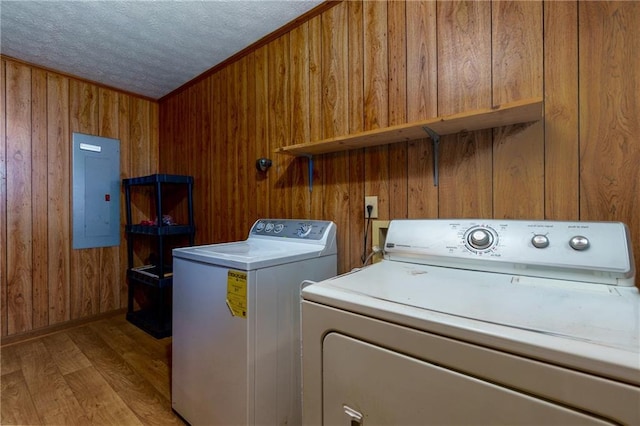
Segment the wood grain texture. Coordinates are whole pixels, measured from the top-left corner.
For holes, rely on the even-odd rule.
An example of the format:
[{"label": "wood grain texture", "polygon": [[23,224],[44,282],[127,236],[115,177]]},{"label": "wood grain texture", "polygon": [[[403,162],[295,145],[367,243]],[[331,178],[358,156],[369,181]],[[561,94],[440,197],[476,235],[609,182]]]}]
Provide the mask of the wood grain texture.
[{"label": "wood grain texture", "polygon": [[199,83],[198,98],[197,104],[199,113],[198,116],[198,130],[196,134],[196,139],[200,142],[197,146],[197,153],[193,170],[189,170],[189,175],[195,175],[194,170],[203,170],[207,179],[200,179],[194,182],[194,207],[201,212],[202,224],[197,224],[198,228],[208,233],[201,236],[202,241],[209,242],[213,240],[212,229],[214,199],[211,196],[211,192],[206,190],[208,182],[212,173],[213,145],[212,136],[212,106],[211,85],[211,79],[206,79]]},{"label": "wood grain texture", "polygon": [[[236,61],[228,67],[227,89],[227,114],[226,127],[227,131],[226,160],[226,202],[227,216],[231,222],[240,225],[240,214],[236,206],[244,204],[246,200],[240,198],[239,187],[239,181],[240,177],[238,170],[239,130],[242,120],[240,113],[239,65]],[[239,240],[240,230],[234,226],[230,231],[229,240]],[[271,133],[268,140],[272,137]]]},{"label": "wood grain texture", "polygon": [[559,220],[579,220],[579,158],[578,103],[578,3],[570,2],[544,2],[544,67],[545,126],[545,218]]},{"label": "wood grain texture", "polygon": [[130,411],[147,424],[151,425],[182,424],[171,411],[170,401],[166,400],[152,385],[141,376],[136,367],[130,364],[118,354],[117,350],[110,346],[105,340],[87,327],[71,329],[68,333],[72,340],[91,362],[94,367],[108,384],[128,406]]},{"label": "wood grain texture", "polygon": [[[244,238],[251,221],[248,210],[235,219],[236,209],[226,183],[230,174],[250,200],[255,183],[255,214],[260,217],[290,214],[337,221],[339,228],[341,273],[357,265],[363,230],[361,203],[366,188],[375,188],[379,174],[368,176],[374,168],[386,168],[380,185],[387,187],[388,218],[406,215],[393,198],[407,190],[406,217],[465,216],[575,218],[594,220],[621,219],[629,224],[637,253],[640,231],[636,210],[638,145],[628,135],[638,133],[630,117],[637,117],[637,67],[631,65],[636,47],[637,7],[635,3],[596,2],[455,2],[399,1],[365,6],[386,11],[365,27],[363,2],[344,2],[322,12],[288,35],[288,47],[265,46],[253,52],[255,73],[250,62],[239,64],[240,83],[230,83],[233,76],[225,66],[210,76],[210,86],[198,84],[165,99],[160,107],[153,102],[118,93],[118,120],[98,106],[98,120],[116,122],[122,145],[122,164],[129,176],[193,168],[197,181],[196,194],[211,203],[211,212],[196,210],[199,243],[209,243]],[[49,325],[70,320],[71,304],[70,288],[83,273],[70,260],[70,198],[65,188],[70,188],[69,123],[82,117],[71,117],[70,106],[80,102],[69,92],[71,77],[46,72],[46,100],[42,99],[38,69],[30,67],[31,127],[29,131],[32,167],[8,171],[7,134],[2,137],[0,160],[5,162],[0,189],[4,191],[0,236],[2,334],[9,334],[8,287],[7,283],[9,238],[28,241],[33,251],[28,260],[34,278],[26,282],[33,292],[27,314],[34,323],[45,320],[43,282],[38,283],[41,244],[33,243],[47,228],[47,308]],[[306,158],[292,160],[286,168],[290,197],[274,202],[277,178],[274,168],[262,179],[252,170],[252,147],[275,159],[270,133],[288,134],[292,143],[293,135],[308,125],[310,141],[364,130],[364,105],[383,105],[367,110],[373,117],[386,107],[388,124],[402,123],[402,88],[406,85],[405,120],[410,122],[486,104],[487,89],[492,94],[488,106],[544,95],[546,118],[540,125],[496,129],[491,135],[473,131],[442,143],[441,187],[433,187],[431,142],[415,141],[408,144],[406,154],[389,145],[389,154],[379,162],[365,157],[362,150],[314,157],[314,192],[306,194]],[[18,237],[6,234],[8,216],[19,210],[5,184],[25,172],[31,191],[28,201],[31,231]],[[379,70],[378,53],[368,49],[381,27],[386,27],[387,88],[376,102],[366,101],[364,68]],[[240,84],[240,109],[249,115],[237,122],[241,137],[247,128],[247,146],[240,147],[227,134],[227,91]],[[46,190],[34,165],[42,160],[34,134],[39,134],[41,103],[46,102]],[[280,60],[288,70],[277,88],[285,87],[276,117],[271,110],[273,69]],[[212,167],[197,166],[205,156],[198,132],[206,132],[204,121],[210,121]],[[228,152],[241,152],[248,157],[244,177],[228,166]],[[90,284],[100,289],[98,304],[106,310],[112,303],[104,281]],[[100,252],[96,277],[112,262]],[[1,92],[8,102],[8,75],[3,70]],[[297,109],[293,96],[308,101],[308,113]],[[47,198],[46,214],[34,203],[45,193]],[[126,282],[121,268],[120,303],[125,299]],[[203,96],[211,101],[211,113],[202,112]],[[141,199],[138,214],[147,216],[148,205]],[[492,28],[490,53],[486,50],[487,28]],[[2,131],[11,127],[4,109]],[[492,76],[490,89],[485,84],[488,72]],[[401,55],[404,35],[407,55]],[[100,130],[101,123],[85,123]],[[1,107],[16,108],[6,101]]]},{"label": "wood grain texture", "polygon": [[[1,103],[0,142],[0,331],[3,336],[27,329],[64,323],[76,316],[125,304],[127,286],[124,274],[125,244],[116,252],[98,250],[96,269],[85,269],[94,253],[82,253],[71,262],[70,219],[70,124],[118,135],[121,141],[122,178],[159,172],[188,171],[196,177],[196,203],[209,205],[196,210],[197,240],[201,244],[244,238],[253,216],[302,215],[338,222],[341,273],[358,264],[364,227],[361,202],[367,188],[386,187],[388,217],[528,217],[556,219],[621,220],[629,224],[636,252],[640,251],[636,165],[640,149],[631,135],[637,134],[638,98],[638,69],[632,64],[638,41],[632,30],[638,26],[638,4],[630,2],[454,2],[400,1],[366,5],[376,12],[365,26],[365,4],[351,1],[332,6],[288,34],[288,46],[264,45],[240,64],[236,82],[227,65],[186,90],[164,99],[162,104],[102,88],[95,94],[90,84],[2,57],[0,90],[6,102]],[[291,159],[284,171],[289,184],[278,189],[275,169],[260,177],[251,164],[258,155],[276,158],[271,134],[289,134],[284,146],[308,131],[310,141],[365,130],[365,104],[369,122],[384,108],[390,126],[405,122],[544,95],[545,119],[540,125],[499,128],[488,134],[473,131],[444,141],[441,154],[441,187],[433,187],[431,142],[418,140],[407,144],[406,153],[399,146],[388,146],[389,153],[375,161],[361,151],[315,156],[314,192],[307,193],[307,159]],[[20,108],[13,95],[20,86],[29,87],[29,126],[23,130],[31,156],[18,162],[7,130],[14,133],[19,126],[8,118]],[[378,98],[365,97],[365,66],[370,70],[387,69],[386,88]],[[228,136],[228,98],[233,95],[239,103],[238,133],[246,145]],[[239,214],[227,181],[231,176],[249,207]],[[143,193],[134,210],[137,220],[149,217],[149,197]],[[19,308],[7,296],[23,285],[31,293]],[[380,52],[369,49],[382,37],[386,37],[385,66],[378,63]],[[234,153],[245,155],[243,176],[228,164]],[[17,241],[31,246],[31,255],[8,254]],[[26,275],[15,275],[16,259],[31,271]],[[9,276],[27,277],[9,291]],[[291,193],[283,200],[273,201],[282,189]],[[92,276],[93,283],[77,284],[78,278]],[[486,50],[488,28],[492,28],[490,52]],[[288,70],[278,82],[279,62]],[[142,247],[137,260],[148,257],[149,249]],[[16,68],[25,74],[16,87]],[[406,214],[402,205],[406,186]],[[272,111],[273,98],[281,103]],[[211,147],[203,146],[209,134]],[[29,188],[28,197],[18,188]],[[205,167],[209,151],[211,167]],[[489,89],[485,79],[492,75]]]},{"label": "wood grain texture", "polygon": [[[561,171],[565,148],[570,156],[572,141],[558,142],[558,138],[571,138],[571,121],[563,117],[577,110],[577,101],[571,101],[571,83],[576,77],[575,65],[558,61],[571,61],[570,46],[576,44],[581,49],[590,49],[591,35],[578,33],[582,16],[572,26],[566,13],[582,4],[541,2],[411,2],[386,2],[389,86],[382,94],[391,121],[401,103],[393,100],[402,86],[394,81],[395,70],[406,69],[406,121],[410,122],[453,112],[507,103],[531,97],[544,97],[547,116],[538,126],[517,126],[497,129],[493,132],[469,132],[444,140],[441,155],[441,188],[433,187],[432,153],[430,141],[418,140],[408,143],[406,155],[388,157],[388,180],[383,183],[393,189],[396,172],[400,178],[398,184],[407,187],[407,216],[420,218],[473,216],[492,217],[572,217],[569,212],[576,209],[575,198],[579,182],[572,165]],[[373,83],[363,76],[360,84],[359,64],[374,64],[379,52],[370,49],[364,40],[371,35],[362,23],[365,6],[360,2],[349,2],[349,12],[344,25],[348,26],[348,50],[335,53],[349,58],[335,58],[326,53],[331,43],[325,31],[330,26],[339,34],[343,29],[328,23],[336,12],[331,8],[309,21],[309,116],[310,142],[336,135],[335,128],[344,118],[331,116],[337,108],[326,103],[330,99],[336,104],[347,101],[348,135],[361,131],[356,117],[366,114],[358,108],[367,101],[358,99],[359,90]],[[349,165],[339,154],[317,155],[315,159],[314,191],[311,195],[311,217],[336,220],[349,228],[349,245],[360,245],[353,229],[361,228],[354,223],[364,195],[363,187],[374,187],[375,177],[361,176],[362,164],[372,160],[359,160],[360,150],[349,151]],[[325,78],[342,61],[348,61],[349,86],[336,99],[334,82]],[[393,46],[406,34],[406,57],[403,65]],[[606,22],[617,19],[600,8],[592,7],[594,15]],[[355,248],[350,247],[341,265],[358,266],[354,259]],[[580,118],[598,126],[600,119],[593,109]],[[348,185],[346,190],[334,187],[334,182],[347,179]],[[341,211],[335,208],[336,200],[348,204],[348,209]],[[547,24],[543,27],[544,8],[557,12],[547,14]],[[396,10],[403,7],[405,11],[403,25]],[[256,109],[264,108],[263,102],[256,97]],[[339,172],[348,168],[348,178],[340,177]],[[296,167],[306,168],[306,161],[302,158]],[[391,218],[404,215],[388,210]],[[381,113],[376,106],[368,111],[373,114]],[[380,5],[367,4],[372,8],[384,8]],[[560,37],[568,43],[553,42]],[[582,88],[578,88],[577,97],[581,99]],[[389,198],[397,191],[389,189]]]},{"label": "wood grain texture", "polygon": [[33,69],[32,74],[32,104],[31,108],[32,120],[32,169],[31,173],[32,189],[32,218],[32,257],[33,276],[32,280],[33,303],[33,329],[49,325],[48,263],[48,244],[47,227],[48,223],[46,215],[36,213],[48,210],[47,178],[48,180],[47,138],[47,74],[44,70]]},{"label": "wood grain texture", "polygon": [[[310,140],[315,141],[322,139],[324,134],[323,125],[324,121],[323,112],[323,102],[322,57],[323,53],[322,48],[322,16],[317,16],[309,21],[309,36],[310,40],[309,51],[309,103],[310,101],[309,114]],[[315,156],[314,161],[315,168],[312,172],[313,185],[315,188],[311,193],[311,207],[310,218],[315,219],[322,219],[325,217],[323,212],[324,188],[324,165],[325,161],[324,156]]]},{"label": "wood grain texture", "polygon": [[22,372],[18,370],[12,373],[2,374],[2,379],[0,383],[0,404],[1,408],[0,423],[4,425],[31,425],[44,424],[38,415]]},{"label": "wood grain texture", "polygon": [[[70,313],[71,319],[75,319],[95,315],[99,312],[100,258],[100,249],[96,248],[71,251],[71,275]],[[71,79],[69,86],[70,110],[70,133],[75,132],[92,135],[97,135],[99,131],[98,89],[95,85]],[[71,187],[67,187],[62,190],[68,193],[67,197],[71,197]]]},{"label": "wood grain texture", "polygon": [[[6,151],[6,137],[5,133],[6,127],[6,102],[0,102],[0,336],[7,336],[7,271],[7,259],[6,246],[7,242],[6,229],[7,204],[6,195],[7,164]],[[4,99],[6,97],[5,74],[6,64],[4,60],[0,60],[0,93]]]},{"label": "wood grain texture", "polygon": [[[2,203],[1,255],[2,337],[11,336],[120,308],[126,301],[127,284],[121,266],[126,258],[126,246],[75,251],[71,249],[71,136],[74,131],[119,138],[121,142],[121,168],[123,176],[137,175],[141,172],[156,172],[158,161],[158,105],[145,99],[134,110],[129,107],[131,96],[35,67],[3,58],[2,87],[2,124],[2,177],[1,181]],[[130,132],[140,144],[134,148],[129,145]],[[135,129],[129,125],[139,121],[140,127]],[[10,67],[10,73],[4,73],[4,66]],[[151,152],[144,157],[139,152]]]},{"label": "wood grain texture", "polygon": [[157,140],[158,126],[157,105],[141,98],[131,98],[130,109],[130,145],[134,152],[138,154],[136,164],[135,172],[137,176],[142,176],[155,173],[157,169],[158,159],[158,144]]},{"label": "wood grain texture", "polygon": [[[233,238],[232,230],[229,225],[230,211],[231,207],[229,204],[230,190],[227,180],[230,172],[229,159],[229,148],[231,141],[228,136],[227,126],[229,110],[227,100],[228,96],[227,81],[229,77],[229,69],[226,68],[220,71],[214,90],[217,89],[217,96],[220,100],[219,107],[220,118],[217,136],[218,140],[216,148],[216,170],[217,170],[215,183],[218,193],[216,197],[221,208],[220,221],[217,227],[216,241],[231,241]],[[264,140],[268,144],[268,139],[265,135]]]},{"label": "wood grain texture", "polygon": [[363,2],[364,30],[363,45],[364,55],[364,125],[366,130],[388,127],[389,67],[388,56],[389,52],[387,39],[388,25],[387,4],[383,2],[368,2]]},{"label": "wood grain texture", "polygon": [[[285,34],[267,45],[268,58],[268,114],[269,129],[268,136],[270,153],[278,146],[285,146],[289,144],[291,139],[290,133],[291,125],[291,106],[288,100],[290,91],[289,84],[290,74],[289,63],[289,35]],[[273,165],[270,174],[271,185],[270,194],[270,206],[271,214],[275,217],[292,217],[292,169],[294,162],[294,158],[282,158],[283,156],[273,157]]]},{"label": "wood grain texture", "polygon": [[63,332],[61,333],[54,333],[40,338],[49,355],[59,371],[63,376],[86,368],[91,367],[91,363],[81,350],[75,344],[67,334]]},{"label": "wood grain texture", "polygon": [[28,389],[41,422],[46,425],[79,424],[88,424],[89,420],[82,409],[72,390],[61,373],[43,342],[38,340],[22,345],[18,348],[22,372]]},{"label": "wood grain texture", "polygon": [[32,329],[32,281],[33,277],[32,260],[32,181],[31,177],[32,163],[32,155],[31,134],[32,130],[31,113],[31,68],[20,64],[8,63],[6,67],[6,92],[7,112],[6,129],[7,181],[7,269],[7,290],[8,334],[23,332]]},{"label": "wood grain texture", "polygon": [[[245,192],[247,200],[246,206],[243,212],[243,221],[246,225],[246,233],[249,228],[260,216],[258,212],[259,210],[258,200],[256,196],[258,177],[258,171],[255,165],[256,159],[264,155],[258,153],[254,137],[256,130],[256,124],[254,120],[245,120],[242,133],[245,146],[245,156],[243,160],[245,167],[246,175],[255,177],[252,179],[249,178],[245,185]],[[252,54],[243,58],[244,64],[242,70],[244,75],[243,80],[245,85],[243,89],[243,94],[247,97],[243,101],[243,106],[242,110],[246,117],[254,117],[256,108],[253,98],[255,95],[256,89],[255,68],[256,70],[255,56]],[[271,157],[266,152],[264,156]]]},{"label": "wood grain texture", "polygon": [[[542,51],[542,2],[492,2],[492,35],[493,103],[503,103],[529,97],[541,96],[543,91],[542,82],[543,74]],[[526,219],[544,219],[544,135],[542,122],[527,126],[518,125],[505,127],[494,130],[493,155],[493,216],[499,218]],[[513,202],[515,193],[518,197],[518,203]]]},{"label": "wood grain texture", "polygon": [[[308,141],[311,137],[310,130],[310,109],[311,103],[308,95],[309,91],[310,69],[309,25],[306,23],[291,31],[289,47],[290,71],[291,81],[289,102],[292,107],[291,132],[290,142]],[[292,217],[310,217],[311,211],[311,194],[309,190],[309,184],[308,169],[305,164],[307,160],[302,157],[291,163],[290,173],[291,177]]]},{"label": "wood grain texture", "polygon": [[464,134],[469,132],[526,123],[532,123],[543,119],[543,97],[536,97],[499,105],[460,112],[455,114],[434,117],[427,119],[349,134],[331,137],[318,141],[281,147],[276,150],[277,153],[285,153],[291,155],[304,156],[345,151],[361,148],[370,148],[410,141],[423,138],[427,135],[426,128],[441,136],[456,134]]},{"label": "wood grain texture", "polygon": [[167,351],[169,348],[166,341],[149,339],[145,336],[141,339],[139,334],[129,327],[125,327],[118,321],[105,321],[107,322],[90,324],[91,331],[102,338],[111,348],[161,395],[169,402],[171,398],[170,387],[171,367],[169,363]]},{"label": "wood grain texture", "polygon": [[49,73],[47,85],[47,102],[48,178],[47,182],[48,204],[47,218],[48,222],[48,254],[49,300],[49,325],[71,320],[70,311],[71,299],[70,286],[71,268],[70,259],[71,253],[70,230],[70,192],[65,188],[70,188],[70,177],[69,116],[69,78],[63,77]]},{"label": "wood grain texture", "polygon": [[[363,2],[364,30],[364,126],[365,130],[384,128],[388,126],[389,111],[388,106],[389,93],[388,26],[387,3],[383,2]],[[389,172],[388,145],[383,145],[365,149],[365,195],[378,194],[378,218],[384,220],[389,219]]]},{"label": "wood grain texture", "polygon": [[93,367],[88,367],[66,375],[65,380],[76,397],[90,424],[105,424],[116,425],[120,424],[135,425],[143,425],[144,423],[129,409],[124,401],[118,396],[114,394],[109,384],[103,377],[98,370]]},{"label": "wood grain texture", "polygon": [[640,217],[638,213],[640,206],[640,143],[638,136],[640,129],[640,91],[637,53],[640,48],[640,41],[633,29],[640,25],[640,4],[633,2],[598,2],[579,4],[580,34],[579,66],[580,70],[579,88],[580,98],[579,116],[580,128],[580,220],[612,220],[625,222],[630,226],[636,258],[636,272],[640,259]]},{"label": "wood grain texture", "polygon": [[[136,157],[130,148],[129,106],[130,102],[130,96],[120,93],[118,95],[118,138],[121,144],[120,159],[120,176],[121,180],[130,177],[135,177],[132,172],[134,162]],[[121,207],[120,220],[121,243],[118,256],[120,266],[119,271],[119,283],[118,287],[119,295],[119,308],[123,308],[127,306],[128,285],[126,275],[127,256],[125,228],[126,224],[126,208]],[[125,195],[121,189],[120,200],[120,206],[126,206]]]},{"label": "wood grain texture", "polygon": [[235,205],[242,204],[244,207],[240,209],[236,209],[238,216],[236,223],[240,223],[240,228],[247,232],[250,227],[254,222],[253,211],[255,211],[255,201],[252,196],[250,185],[246,184],[253,181],[250,179],[246,179],[247,183],[241,181],[244,176],[250,177],[255,170],[255,154],[249,141],[249,134],[252,121],[245,118],[250,116],[249,113],[250,87],[249,80],[253,75],[253,67],[250,63],[250,56],[245,56],[237,62],[239,75],[238,82],[238,111],[239,115],[238,130],[238,137],[235,142],[237,149],[236,157],[238,161],[235,175],[238,176],[237,196],[240,202]]},{"label": "wood grain texture", "polygon": [[[353,1],[348,3],[348,81],[348,113],[349,133],[359,132],[364,130],[364,31],[363,1]],[[364,245],[365,223],[362,204],[365,194],[365,149],[357,149],[349,151],[349,215],[348,220],[350,228],[347,238],[349,238],[349,251],[347,263],[350,267],[360,266],[366,251]]]},{"label": "wood grain texture", "polygon": [[407,75],[411,77],[407,81],[407,91],[410,95],[407,100],[407,116],[408,122],[434,117],[438,115],[437,106],[437,27],[436,2],[408,1],[406,5],[407,59]]},{"label": "wood grain texture", "polygon": [[[437,13],[438,29],[438,114],[443,115],[491,107],[491,13],[491,2],[468,2],[445,2],[438,4]],[[492,207],[492,188],[488,185],[470,185],[469,182],[490,182],[492,178],[492,133],[485,130],[446,136],[441,139],[439,174],[439,217],[470,217],[491,218],[493,214]]]},{"label": "wood grain texture", "polygon": [[[121,268],[119,252],[120,252],[118,245],[113,247],[103,247],[98,250],[99,258],[99,263],[98,312],[102,313],[111,311],[120,307],[121,303],[120,278],[121,280],[120,271],[126,268],[126,262]],[[98,108],[99,114],[98,121],[99,135],[105,137],[119,139],[119,97],[117,92],[108,89],[100,88],[98,91]],[[121,246],[126,242],[121,237]],[[124,208],[125,204],[121,204],[121,212]]]},{"label": "wood grain texture", "polygon": [[[388,121],[389,125],[407,123],[407,68],[406,2],[389,2],[388,7],[388,50],[389,84]],[[408,213],[407,159],[407,143],[399,143],[388,146],[389,166],[389,218],[406,218]]]},{"label": "wood grain texture", "polygon": [[62,329],[54,333],[23,342],[5,345],[1,349],[1,382],[2,388],[0,410],[2,424],[73,425],[99,424],[110,425],[156,425],[185,424],[171,411],[170,380],[171,338],[155,339],[126,321],[123,314],[76,327]]},{"label": "wood grain texture", "polygon": [[[133,176],[145,176],[158,172],[158,144],[157,139],[158,125],[157,111],[152,103],[141,98],[131,97],[129,101],[129,114],[128,118],[129,142],[127,149],[131,150],[132,166],[131,172]],[[132,192],[132,223],[138,223],[142,220],[154,220],[156,215],[155,203],[151,187],[139,188]],[[143,264],[148,264],[151,253],[157,253],[157,248],[151,239],[144,237],[134,239],[134,265],[139,266]],[[182,125],[178,139],[187,139],[186,130],[186,121],[183,117],[177,121]],[[122,244],[120,248],[126,250],[126,245]],[[179,157],[184,158],[184,153]]]},{"label": "wood grain texture", "polygon": [[[322,15],[322,65],[321,74],[323,91],[322,98],[323,137],[330,137],[348,132],[348,96],[344,96],[348,91],[348,3],[342,3]],[[342,253],[350,253],[348,233],[350,228],[349,219],[349,153],[326,154],[322,165],[324,174],[323,209],[323,216],[335,222],[337,226],[338,251]],[[345,270],[349,267],[347,256],[342,255],[338,260],[338,270]]]},{"label": "wood grain texture", "polygon": [[[437,25],[436,2],[414,2],[408,1],[406,5],[407,27],[407,93],[411,95],[407,99],[407,120],[411,122],[437,116],[437,35],[436,31]],[[425,139],[408,142],[407,153],[408,198],[410,201],[407,214],[409,218],[436,218],[438,214],[438,192],[433,183],[433,154],[430,141]]]},{"label": "wood grain texture", "polygon": [[[255,95],[254,110],[255,115],[254,144],[256,152],[261,156],[271,157],[270,145],[268,139],[268,135],[269,121],[267,101],[268,91],[268,52],[266,47],[262,47],[253,54],[254,58],[255,76],[254,80],[255,87],[254,91]],[[270,186],[269,173],[259,173],[256,169],[255,182],[256,193],[255,194],[257,211],[256,214],[260,217],[271,217],[270,202]],[[217,241],[226,241],[219,238]]]},{"label": "wood grain texture", "polygon": [[[366,58],[374,58],[378,53],[366,45],[377,45],[372,40],[385,40],[387,69],[386,88],[380,107],[370,108],[377,114],[381,108],[387,108],[386,120],[397,115],[389,106],[394,103],[396,109],[402,110],[404,100],[406,120],[413,114],[417,117],[430,101],[433,113],[429,116],[437,115],[440,107],[446,115],[446,108],[465,108],[469,105],[493,104],[487,97],[492,91],[488,77],[492,66],[490,39],[491,5],[457,2],[453,9],[456,13],[447,17],[448,4],[436,8],[434,3],[420,2],[367,3],[366,7],[385,17],[369,18],[369,25],[358,24],[357,14],[364,23],[365,9],[362,2],[349,2],[349,11],[345,25],[349,34],[341,43],[339,55],[347,56],[349,81],[346,94],[349,133],[359,130],[352,123],[358,115],[365,116],[365,77],[359,87],[358,67],[352,65],[360,61],[363,74]],[[490,135],[475,131],[472,135],[464,134],[447,158],[453,159],[450,169],[452,186],[457,183],[458,191],[447,191],[449,198],[438,203],[438,190],[432,186],[431,153],[430,144],[417,148],[414,155],[400,151],[397,157],[382,156],[382,161],[373,161],[375,155],[358,159],[359,151],[349,152],[349,165],[334,167],[336,155],[316,157],[315,182],[323,192],[318,205],[314,200],[318,193],[311,193],[311,217],[339,217],[343,214],[328,213],[335,200],[348,201],[349,207],[345,224],[350,229],[359,229],[354,224],[360,219],[361,199],[365,192],[360,188],[376,186],[376,180],[368,177],[359,178],[362,169],[386,174],[380,181],[387,188],[392,181],[390,167],[396,167],[400,177],[397,183],[402,191],[405,186],[408,201],[410,189],[416,195],[401,216],[409,216],[409,208],[418,217],[437,217],[441,208],[444,215],[481,216],[492,216],[493,187],[485,185],[475,191],[463,183],[470,177],[485,176],[492,171],[489,165],[493,160],[492,148],[478,149],[478,139],[490,145]],[[333,44],[322,36],[334,12],[328,12],[308,22],[311,43],[309,49],[309,93],[320,92],[323,107],[320,113],[310,113],[309,133],[317,132],[315,125],[319,116],[323,123],[322,138],[326,137],[327,126],[334,128],[341,121],[325,113],[336,109],[333,104],[327,108],[327,99],[333,99],[334,82],[323,78],[327,72],[327,52]],[[334,190],[321,180],[336,177],[335,169],[348,170],[348,177],[342,178],[350,184],[343,197],[323,195]],[[470,85],[476,84],[478,94],[482,90],[476,81],[484,81],[484,95],[464,96],[465,88],[459,89],[452,81],[461,76],[470,79]],[[480,76],[458,66],[456,48],[462,49],[471,59],[466,62],[467,67],[483,67]],[[426,85],[431,87],[417,91],[418,95],[394,101],[395,92],[405,87],[407,91]],[[481,35],[485,41],[484,48],[472,50],[470,40]],[[349,246],[360,245],[359,230],[348,233]],[[392,69],[406,75],[406,84],[396,83]],[[290,40],[291,64],[296,64],[296,50]],[[435,41],[453,36],[452,48],[443,41],[439,46]],[[439,93],[442,84],[442,106],[438,105],[438,97],[423,95]],[[381,69],[380,60],[370,60],[369,65],[376,69]],[[291,72],[289,78],[293,85],[297,78],[306,78],[306,73],[301,77]],[[358,87],[363,93],[362,107],[358,107]],[[437,65],[441,55],[443,63],[442,72],[432,66]],[[352,247],[347,262],[351,264],[356,250]],[[298,167],[306,168],[306,159],[300,159]],[[398,44],[399,48],[390,46],[391,38]],[[292,175],[294,180],[299,179],[299,170]],[[292,122],[299,119],[292,110]],[[464,190],[473,195],[471,199],[464,195]],[[422,195],[432,193],[432,201]],[[419,75],[412,75],[410,70],[417,70]],[[458,33],[458,27],[462,28],[463,36]],[[310,136],[310,140],[318,140],[317,136]],[[269,60],[273,52],[266,52]],[[415,36],[420,31],[425,35]],[[445,73],[453,69],[448,77]]]}]

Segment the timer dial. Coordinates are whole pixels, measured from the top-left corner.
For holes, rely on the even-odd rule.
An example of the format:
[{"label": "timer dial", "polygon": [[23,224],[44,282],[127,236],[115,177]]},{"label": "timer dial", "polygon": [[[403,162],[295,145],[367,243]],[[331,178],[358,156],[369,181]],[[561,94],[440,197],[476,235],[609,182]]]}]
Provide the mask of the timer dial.
[{"label": "timer dial", "polygon": [[467,241],[471,247],[480,250],[485,249],[490,246],[493,241],[493,236],[488,230],[484,229],[477,229],[472,231],[467,238]]},{"label": "timer dial", "polygon": [[497,236],[495,232],[491,228],[482,226],[478,226],[470,229],[466,231],[465,238],[465,244],[469,249],[473,250],[477,250],[484,251],[489,249],[497,243]]},{"label": "timer dial", "polygon": [[485,230],[478,229],[474,231],[470,234],[469,241],[472,246],[476,248],[486,248],[490,245],[491,241],[491,237],[489,233]]}]

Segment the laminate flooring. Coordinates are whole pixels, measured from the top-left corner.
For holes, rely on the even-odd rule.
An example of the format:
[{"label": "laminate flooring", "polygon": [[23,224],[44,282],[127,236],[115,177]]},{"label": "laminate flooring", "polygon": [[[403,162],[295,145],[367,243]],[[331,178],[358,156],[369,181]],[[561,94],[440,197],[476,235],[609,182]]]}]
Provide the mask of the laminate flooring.
[{"label": "laminate flooring", "polygon": [[156,339],[128,322],[122,314],[22,342],[3,346],[1,350],[1,410],[0,425],[182,425],[186,424],[171,410],[170,382],[171,350],[171,338]]}]

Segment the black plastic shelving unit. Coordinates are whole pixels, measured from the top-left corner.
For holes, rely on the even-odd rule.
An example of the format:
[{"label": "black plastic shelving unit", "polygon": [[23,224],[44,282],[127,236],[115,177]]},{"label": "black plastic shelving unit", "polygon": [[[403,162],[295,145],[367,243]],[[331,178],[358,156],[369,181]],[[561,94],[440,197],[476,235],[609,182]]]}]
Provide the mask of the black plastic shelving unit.
[{"label": "black plastic shelving unit", "polygon": [[[165,257],[165,250],[172,248],[167,246],[169,238],[176,236],[188,236],[189,245],[194,245],[195,229],[193,214],[193,177],[181,175],[155,174],[147,176],[123,179],[122,183],[125,189],[127,223],[125,229],[127,237],[127,247],[128,263],[127,276],[129,281],[128,294],[127,320],[158,339],[171,335],[171,307],[167,306],[171,296],[173,277],[171,264]],[[131,199],[132,188],[137,186],[152,187],[155,200],[155,210],[156,224],[152,225],[132,224]],[[163,209],[163,192],[170,189],[183,191],[187,198],[188,224],[168,225],[163,223],[163,216],[167,213]],[[138,238],[146,238],[150,244],[155,243],[156,253],[156,260],[153,264],[141,265],[134,265],[134,241]],[[144,285],[151,288],[152,302],[150,307],[134,310],[135,287],[139,285]]]}]

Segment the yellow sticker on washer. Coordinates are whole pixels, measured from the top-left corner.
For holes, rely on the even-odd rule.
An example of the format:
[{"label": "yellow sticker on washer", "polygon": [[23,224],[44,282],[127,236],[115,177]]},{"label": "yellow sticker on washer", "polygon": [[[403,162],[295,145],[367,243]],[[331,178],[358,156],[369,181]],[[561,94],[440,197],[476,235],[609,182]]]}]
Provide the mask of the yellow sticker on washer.
[{"label": "yellow sticker on washer", "polygon": [[232,315],[243,318],[247,318],[247,273],[233,270],[229,270],[227,280],[227,294],[226,303]]}]

